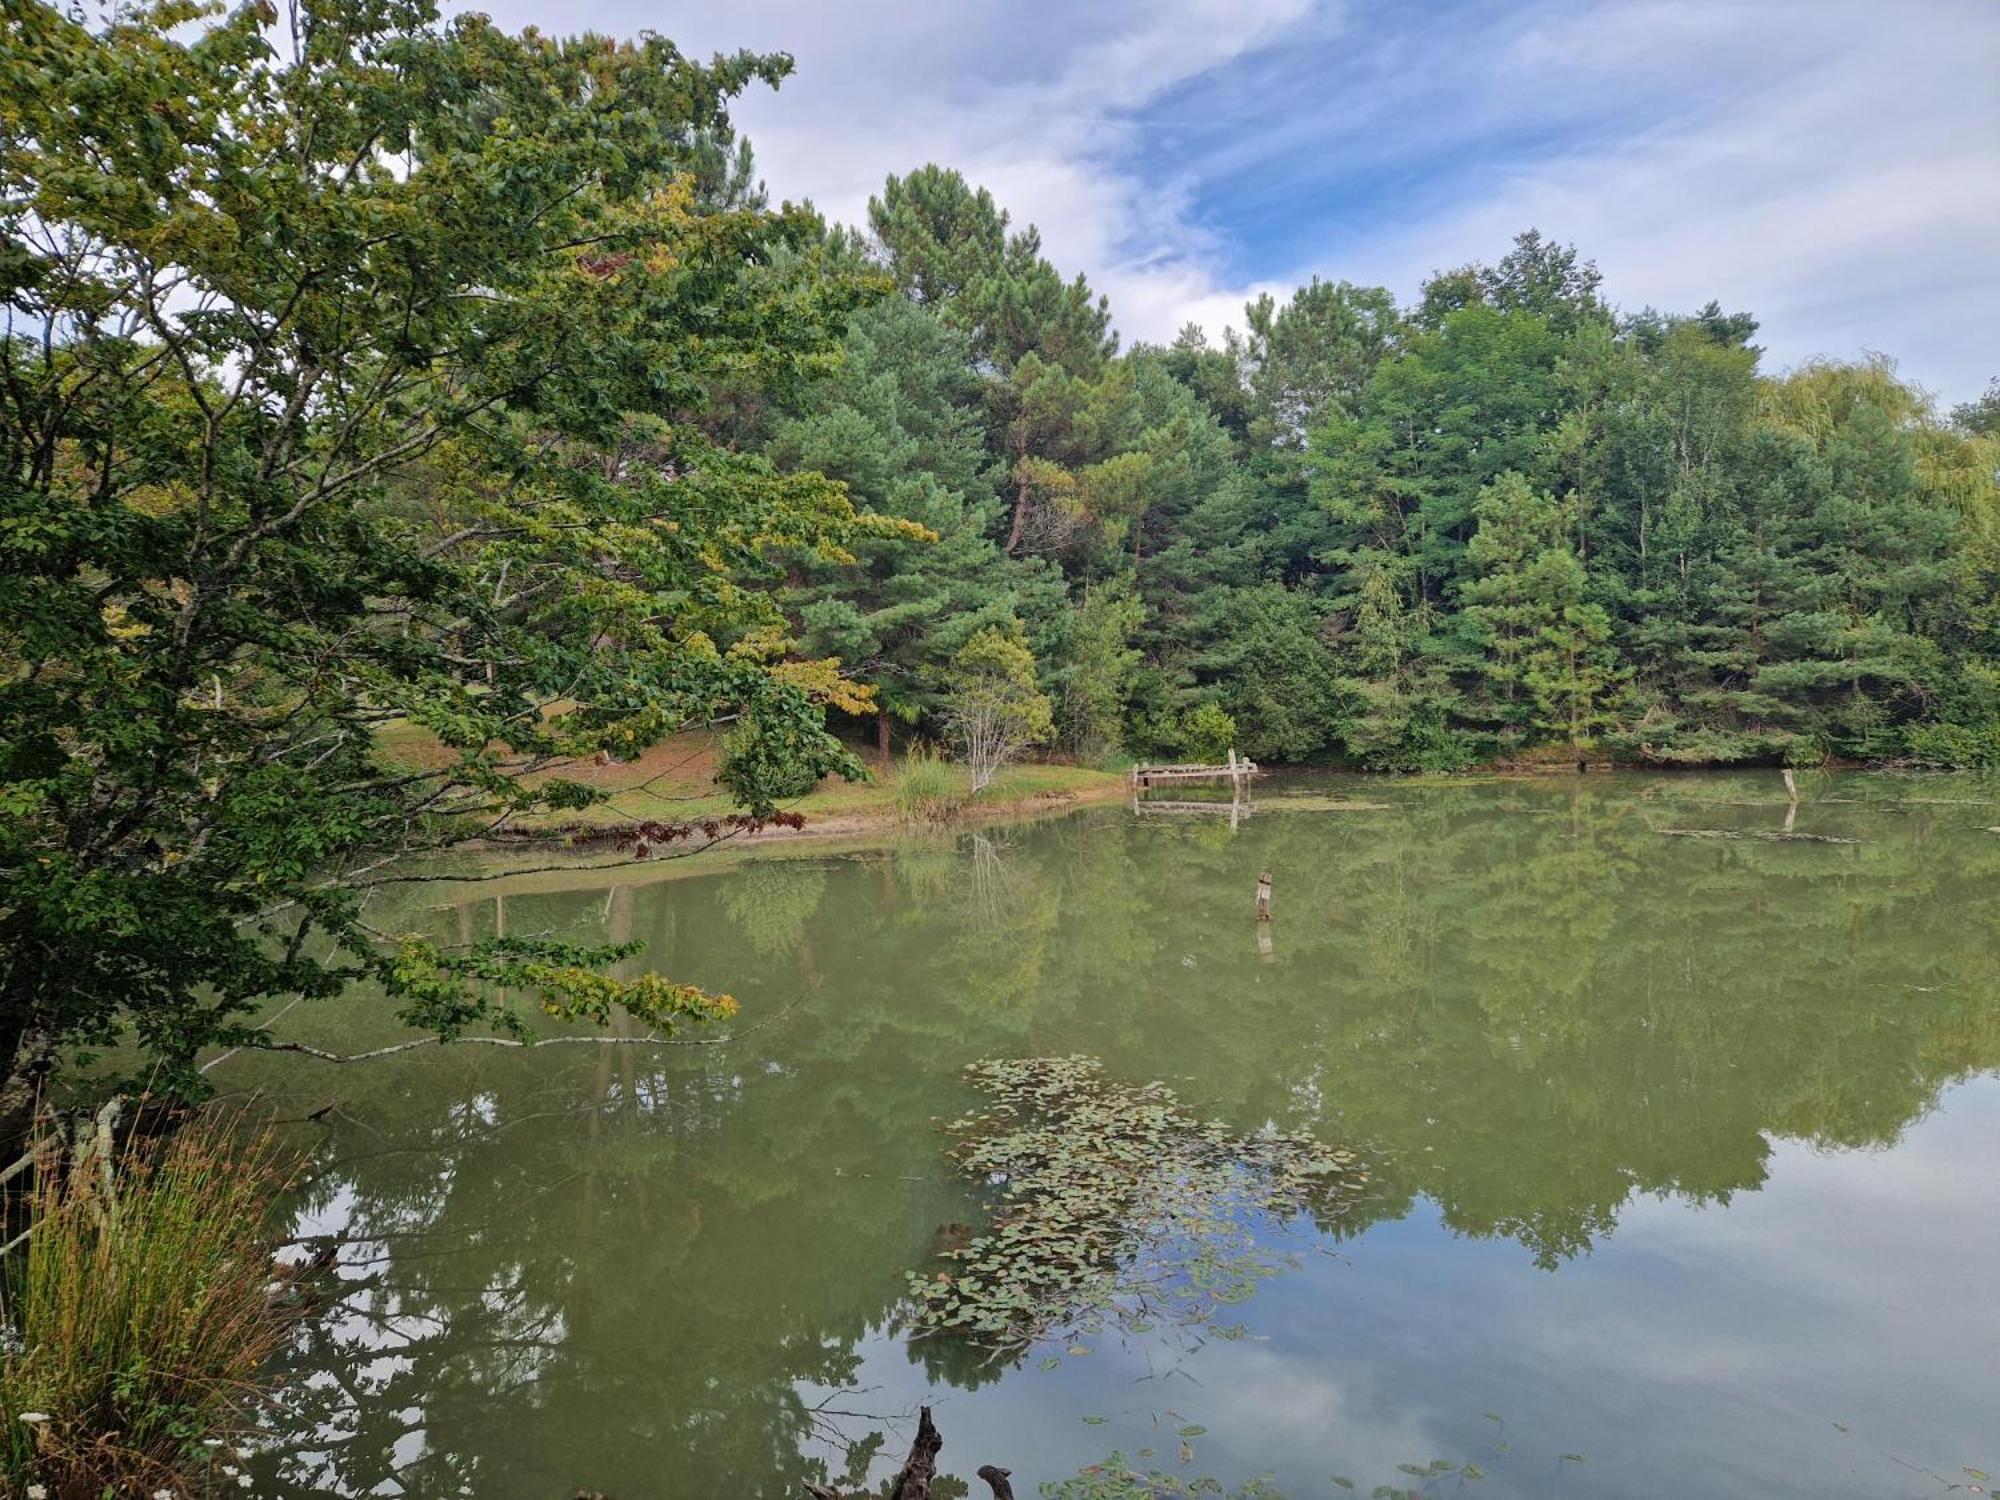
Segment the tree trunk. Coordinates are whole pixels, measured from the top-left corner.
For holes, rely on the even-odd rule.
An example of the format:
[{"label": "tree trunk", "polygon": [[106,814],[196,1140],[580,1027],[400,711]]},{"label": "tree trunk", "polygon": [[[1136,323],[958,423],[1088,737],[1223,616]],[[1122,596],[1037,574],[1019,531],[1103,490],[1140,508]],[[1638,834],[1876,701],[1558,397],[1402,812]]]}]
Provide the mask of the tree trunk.
[{"label": "tree trunk", "polygon": [[942,1438],[934,1424],[930,1406],[920,1407],[919,1428],[908,1456],[890,1491],[890,1500],[932,1500],[932,1483],[935,1477],[937,1456],[942,1447]]},{"label": "tree trunk", "polygon": [[[889,1500],[932,1500],[937,1456],[943,1445],[941,1436],[933,1422],[930,1407],[925,1406],[920,1409],[919,1427],[905,1463],[888,1490]],[[1008,1469],[989,1464],[981,1466],[975,1473],[991,1487],[993,1500],[1014,1500]],[[836,1488],[807,1482],[802,1487],[809,1500],[846,1500]]]},{"label": "tree trunk", "polygon": [[31,1133],[44,1079],[54,1063],[55,1049],[52,1036],[42,1027],[30,1027],[20,1036],[4,1081],[0,1081],[0,1154],[10,1160],[24,1148]]},{"label": "tree trunk", "polygon": [[1025,479],[1018,482],[1017,491],[1010,531],[1004,550],[1011,555],[1017,550],[1024,528],[1030,505],[1030,486]]},{"label": "tree trunk", "polygon": [[891,764],[891,756],[892,723],[890,714],[885,710],[878,709],[877,718],[877,745],[880,761],[885,769]]}]

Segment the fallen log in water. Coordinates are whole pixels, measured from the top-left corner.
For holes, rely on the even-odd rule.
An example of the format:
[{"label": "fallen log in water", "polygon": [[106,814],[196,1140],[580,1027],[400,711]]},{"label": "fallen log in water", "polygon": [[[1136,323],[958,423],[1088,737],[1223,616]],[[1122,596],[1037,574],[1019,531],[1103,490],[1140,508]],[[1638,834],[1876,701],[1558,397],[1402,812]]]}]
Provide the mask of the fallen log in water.
[{"label": "fallen log in water", "polygon": [[[933,1421],[930,1407],[925,1406],[920,1409],[919,1426],[908,1456],[889,1490],[890,1500],[932,1500],[937,1456],[943,1445],[941,1436]],[[979,1467],[976,1474],[992,1488],[994,1500],[1014,1500],[1009,1478],[1011,1471],[990,1464]],[[808,1483],[802,1485],[809,1500],[845,1500],[836,1488]]]},{"label": "fallen log in water", "polygon": [[1794,841],[1849,845],[1861,843],[1859,839],[1793,831],[1690,829],[1661,829],[1657,832],[1665,836],[1702,839],[1769,841],[1773,842]]}]

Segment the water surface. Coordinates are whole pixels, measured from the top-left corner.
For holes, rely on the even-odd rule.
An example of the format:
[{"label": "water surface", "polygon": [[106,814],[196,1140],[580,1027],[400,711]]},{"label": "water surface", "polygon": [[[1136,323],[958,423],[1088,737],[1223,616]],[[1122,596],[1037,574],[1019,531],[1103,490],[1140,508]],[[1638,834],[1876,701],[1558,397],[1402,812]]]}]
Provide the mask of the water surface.
[{"label": "water surface", "polygon": [[[375,918],[459,941],[503,930],[645,940],[650,964],[740,997],[754,1031],[725,1046],[423,1050],[352,1068],[246,1056],[215,1075],[231,1089],[266,1088],[288,1117],[336,1106],[297,1134],[316,1166],[297,1210],[304,1230],[342,1235],[341,1299],[295,1356],[257,1493],[278,1496],[796,1496],[804,1478],[880,1481],[902,1456],[918,1401],[935,1404],[949,1471],[1008,1465],[1023,1497],[1120,1449],[1141,1466],[1238,1483],[1261,1473],[1292,1497],[1419,1483],[1398,1465],[1476,1464],[1478,1493],[1496,1496],[1925,1496],[2000,1468],[1999,1168],[2000,786],[1971,778],[1808,777],[1795,829],[1858,842],[1682,839],[1663,829],[1782,830],[1783,792],[1771,775],[1434,784],[1310,778],[1262,785],[1248,816],[1106,809],[853,853],[794,846],[733,864],[645,866],[404,891]],[[980,1056],[1091,1053],[1117,1078],[1169,1080],[1189,1104],[1238,1128],[1302,1128],[1367,1156],[1373,1191],[1335,1231],[1292,1230],[1300,1264],[1227,1313],[1240,1338],[1166,1330],[985,1366],[902,1327],[904,1273],[930,1263],[941,1224],[979,1221],[979,1199],[943,1159],[937,1121],[974,1103],[959,1070]],[[345,1049],[391,1037],[368,1004],[287,1016],[287,1033]],[[1251,913],[1257,873],[1273,872],[1277,920],[1261,933]]]}]

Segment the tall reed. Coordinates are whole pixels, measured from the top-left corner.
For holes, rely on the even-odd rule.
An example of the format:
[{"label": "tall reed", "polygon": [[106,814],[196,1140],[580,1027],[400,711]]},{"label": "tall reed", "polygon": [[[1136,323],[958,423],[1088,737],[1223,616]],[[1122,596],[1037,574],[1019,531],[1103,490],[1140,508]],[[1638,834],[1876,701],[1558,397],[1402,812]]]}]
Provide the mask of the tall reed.
[{"label": "tall reed", "polygon": [[29,1194],[29,1234],[0,1267],[5,1294],[5,1346],[0,1351],[0,1490],[17,1497],[39,1490],[52,1500],[198,1490],[211,1474],[214,1440],[239,1432],[258,1393],[256,1373],[287,1336],[293,1301],[275,1283],[267,1214],[282,1181],[268,1135],[243,1135],[221,1122],[196,1120],[165,1141],[123,1149],[112,1172],[52,1161]]}]

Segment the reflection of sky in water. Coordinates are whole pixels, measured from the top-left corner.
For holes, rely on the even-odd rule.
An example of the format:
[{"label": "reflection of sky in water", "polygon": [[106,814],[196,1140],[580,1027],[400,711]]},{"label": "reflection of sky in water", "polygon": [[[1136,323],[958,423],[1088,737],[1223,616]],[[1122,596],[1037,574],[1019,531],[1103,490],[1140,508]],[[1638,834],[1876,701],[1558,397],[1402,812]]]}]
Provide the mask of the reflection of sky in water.
[{"label": "reflection of sky in water", "polygon": [[[2000,1307],[1991,1283],[2000,1236],[1999,1080],[1961,1085],[1891,1152],[1831,1152],[1775,1141],[1767,1185],[1723,1209],[1638,1197],[1590,1255],[1545,1272],[1515,1243],[1453,1235],[1430,1203],[1264,1285],[1239,1315],[1253,1336],[1185,1350],[1176,1337],[1089,1340],[1093,1353],[971,1393],[926,1389],[898,1336],[871,1335],[858,1377],[870,1413],[934,1401],[951,1472],[995,1461],[1035,1484],[1123,1451],[1138,1466],[1238,1480],[1274,1469],[1294,1494],[1331,1493],[1330,1475],[1397,1483],[1399,1463],[1478,1463],[1490,1496],[1916,1496],[1939,1488],[1920,1468],[1965,1485],[1963,1466],[1996,1468]],[[1201,1424],[1193,1466],[1178,1463],[1176,1428]]]}]

